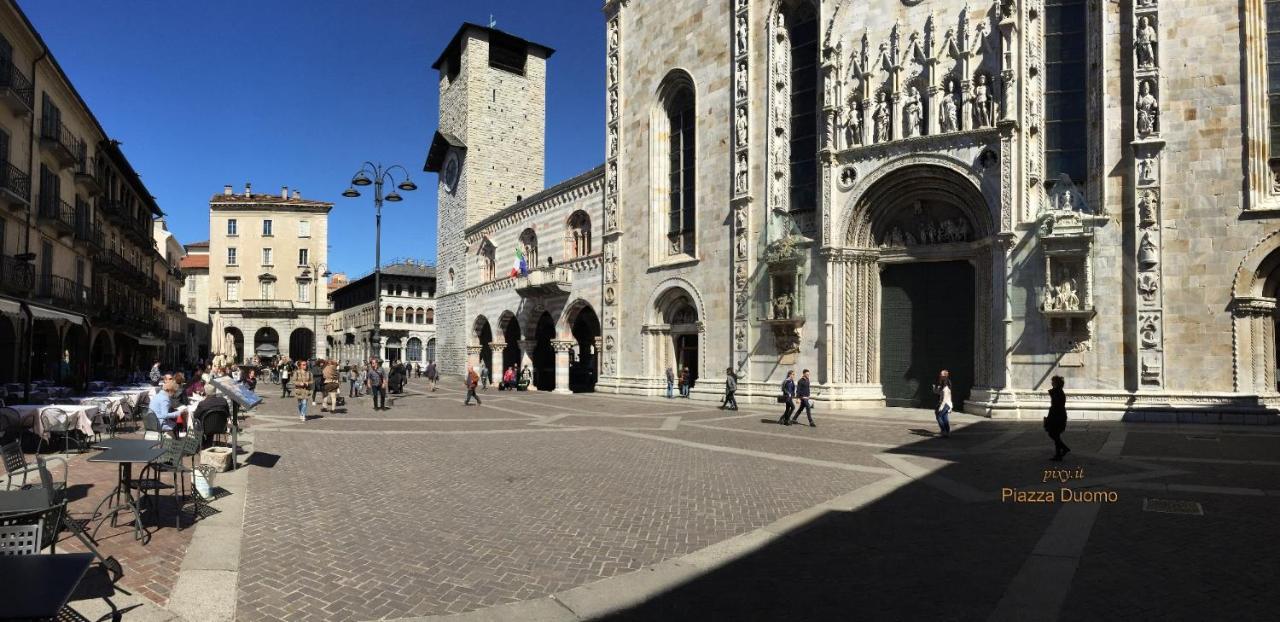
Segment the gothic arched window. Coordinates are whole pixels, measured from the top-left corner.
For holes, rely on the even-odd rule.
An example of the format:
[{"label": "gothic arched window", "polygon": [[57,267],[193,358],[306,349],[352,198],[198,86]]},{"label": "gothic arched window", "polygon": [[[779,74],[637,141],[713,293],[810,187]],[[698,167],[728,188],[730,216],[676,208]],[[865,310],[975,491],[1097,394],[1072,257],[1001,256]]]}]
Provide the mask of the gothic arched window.
[{"label": "gothic arched window", "polygon": [[481,242],[478,252],[483,280],[487,281],[494,280],[496,273],[496,248],[490,240],[486,238]]},{"label": "gothic arched window", "polygon": [[522,232],[519,239],[522,251],[526,261],[527,269],[531,271],[538,267],[538,245],[537,236],[533,229],[529,228]]},{"label": "gothic arched window", "polygon": [[820,67],[819,58],[819,22],[816,10],[808,0],[801,0],[793,5],[785,17],[790,53],[790,205],[792,210],[811,210],[816,208],[818,132],[818,114],[820,93],[818,89]]},{"label": "gothic arched window", "polygon": [[404,322],[404,307],[397,307],[395,310],[395,322]]},{"label": "gothic arched window", "polygon": [[567,234],[566,247],[567,255],[571,257],[582,257],[588,255],[592,252],[590,217],[584,211],[580,210],[573,213],[567,221]]},{"label": "gothic arched window", "polygon": [[1064,173],[1078,186],[1085,186],[1088,181],[1087,153],[1088,135],[1086,118],[1088,110],[1086,34],[1087,9],[1085,0],[1045,0],[1045,103],[1044,110],[1046,179],[1056,179]]},{"label": "gothic arched window", "polygon": [[669,163],[668,235],[673,253],[683,252],[692,254],[696,221],[696,185],[694,164],[696,156],[695,133],[696,129],[695,114],[695,101],[692,89],[686,85],[681,85],[671,96],[667,104],[666,110],[669,127],[668,157]]},{"label": "gothic arched window", "polygon": [[390,322],[394,320],[394,308],[391,306],[387,306],[385,309],[385,316],[384,321]]}]

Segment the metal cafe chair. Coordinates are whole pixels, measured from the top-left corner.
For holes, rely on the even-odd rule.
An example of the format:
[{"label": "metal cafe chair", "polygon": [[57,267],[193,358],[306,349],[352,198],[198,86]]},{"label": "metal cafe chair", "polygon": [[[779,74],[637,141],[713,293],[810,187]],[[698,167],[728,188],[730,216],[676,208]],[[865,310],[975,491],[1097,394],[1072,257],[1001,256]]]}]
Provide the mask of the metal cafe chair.
[{"label": "metal cafe chair", "polygon": [[[17,474],[22,474],[22,482],[18,488],[27,488],[27,473],[34,472],[39,468],[37,464],[28,463],[22,451],[20,441],[16,440],[0,447],[0,457],[2,457],[7,477],[6,489],[12,489]],[[65,459],[54,456],[45,461],[56,460],[63,463],[63,481],[66,481],[67,463]]]},{"label": "metal cafe chair", "polygon": [[[64,456],[68,456],[69,446],[73,439],[74,426],[72,417],[64,410],[54,407],[40,409],[39,415],[44,433],[37,445],[36,454],[40,453],[41,446],[45,443],[45,436],[49,436],[50,444],[53,436],[61,436],[64,447]],[[80,445],[78,439],[76,444]]]},{"label": "metal cafe chair", "polygon": [[[150,491],[153,506],[158,512],[160,491],[166,488],[172,488],[175,505],[175,527],[181,529],[181,518],[182,498],[185,494],[186,474],[192,471],[182,464],[186,454],[185,450],[189,443],[188,439],[194,440],[198,444],[198,436],[189,435],[183,439],[176,439],[164,434],[161,438],[162,454],[146,466],[138,478],[129,484],[145,494]],[[164,483],[161,478],[166,473],[172,474],[172,485]]]},{"label": "metal cafe chair", "polygon": [[0,524],[0,556],[29,555],[39,555],[42,549],[42,525],[40,519],[35,521],[5,525]]}]

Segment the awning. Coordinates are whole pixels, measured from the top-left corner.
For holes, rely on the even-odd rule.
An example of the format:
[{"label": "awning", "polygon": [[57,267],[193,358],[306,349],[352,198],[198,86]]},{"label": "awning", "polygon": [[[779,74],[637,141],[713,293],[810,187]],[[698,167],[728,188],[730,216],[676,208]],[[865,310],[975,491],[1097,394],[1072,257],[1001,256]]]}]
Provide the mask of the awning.
[{"label": "awning", "polygon": [[85,321],[83,316],[32,304],[27,305],[35,320],[63,320],[78,325],[83,325]]},{"label": "awning", "polygon": [[166,342],[158,338],[147,335],[143,335],[137,339],[139,346],[156,347],[165,347]]},{"label": "awning", "polygon": [[256,354],[260,356],[273,357],[279,353],[279,349],[275,344],[269,343],[264,343],[257,346],[255,350]]}]

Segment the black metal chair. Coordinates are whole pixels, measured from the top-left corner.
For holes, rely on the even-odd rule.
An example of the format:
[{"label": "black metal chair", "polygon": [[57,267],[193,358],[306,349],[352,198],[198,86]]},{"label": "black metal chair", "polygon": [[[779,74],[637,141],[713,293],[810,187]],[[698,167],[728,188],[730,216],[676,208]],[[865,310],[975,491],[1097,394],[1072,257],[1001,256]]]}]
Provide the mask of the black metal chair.
[{"label": "black metal chair", "polygon": [[114,439],[116,432],[116,421],[111,400],[104,398],[90,400],[86,403],[98,407],[98,412],[93,415],[91,425],[95,436],[94,441],[100,441],[104,434]]},{"label": "black metal chair", "polygon": [[41,520],[35,520],[11,524],[0,524],[0,556],[34,555],[41,554],[43,538]]},{"label": "black metal chair", "polygon": [[62,438],[64,448],[63,453],[67,457],[70,444],[74,441],[82,451],[86,447],[73,435],[76,430],[73,424],[74,420],[67,412],[55,407],[48,407],[40,410],[38,415],[40,419],[44,434],[40,438],[37,445],[36,453],[39,454],[42,446],[46,443],[45,437],[49,437],[50,445],[53,437],[58,436]]},{"label": "black metal chair", "polygon": [[[25,488],[29,487],[26,480],[28,474],[37,471],[39,465],[27,463],[19,441],[15,440],[0,447],[0,456],[2,456],[7,476],[6,489],[11,489],[18,474],[22,474],[22,482],[18,488]],[[52,457],[47,460],[57,460],[63,463],[63,480],[65,483],[67,471],[67,463],[65,459],[57,457]]]},{"label": "black metal chair", "polygon": [[158,440],[165,436],[162,430],[161,425],[157,416],[154,412],[148,409],[142,416],[144,432],[144,438],[148,440]]},{"label": "black metal chair", "polygon": [[[140,475],[131,484],[146,496],[149,491],[153,506],[158,513],[160,491],[172,487],[175,505],[175,527],[181,530],[181,512],[183,504],[182,499],[185,495],[186,476],[193,471],[183,464],[183,459],[189,455],[187,451],[193,442],[198,452],[199,437],[191,435],[183,439],[175,439],[166,435],[161,437],[161,446],[163,453],[145,467]],[[172,476],[172,485],[166,483],[161,479],[166,472]]]},{"label": "black metal chair", "polygon": [[22,429],[21,424],[21,416],[16,409],[9,407],[5,407],[0,402],[0,444],[5,443],[11,440],[20,438]]},{"label": "black metal chair", "polygon": [[195,422],[198,426],[202,433],[205,447],[211,445],[216,441],[216,437],[222,435],[227,435],[228,423],[231,419],[231,411],[227,408],[214,408],[201,414],[200,419]]}]

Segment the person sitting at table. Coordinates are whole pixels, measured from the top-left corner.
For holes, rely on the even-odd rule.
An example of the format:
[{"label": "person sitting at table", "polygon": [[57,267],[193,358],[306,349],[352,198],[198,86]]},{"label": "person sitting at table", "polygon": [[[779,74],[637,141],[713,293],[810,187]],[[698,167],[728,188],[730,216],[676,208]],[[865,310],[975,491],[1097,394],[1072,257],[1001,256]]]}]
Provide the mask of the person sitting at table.
[{"label": "person sitting at table", "polygon": [[198,374],[193,376],[192,382],[188,384],[185,390],[185,396],[189,398],[195,396],[203,395],[206,381],[206,375],[202,374]]},{"label": "person sitting at table", "polygon": [[173,399],[178,393],[177,385],[171,377],[162,381],[160,390],[150,399],[149,408],[156,416],[161,426],[161,431],[175,432],[179,430],[180,426],[177,421],[180,410],[173,408]]},{"label": "person sitting at table", "polygon": [[[204,399],[199,402],[191,416],[191,420],[201,422],[201,428],[204,432],[204,445],[211,445],[216,435],[225,432],[225,423],[231,416],[229,404],[225,398],[217,394],[217,388],[212,384],[206,384],[203,388]],[[205,418],[209,413],[224,413],[222,420],[222,429],[217,429],[219,425],[210,425]]]}]

